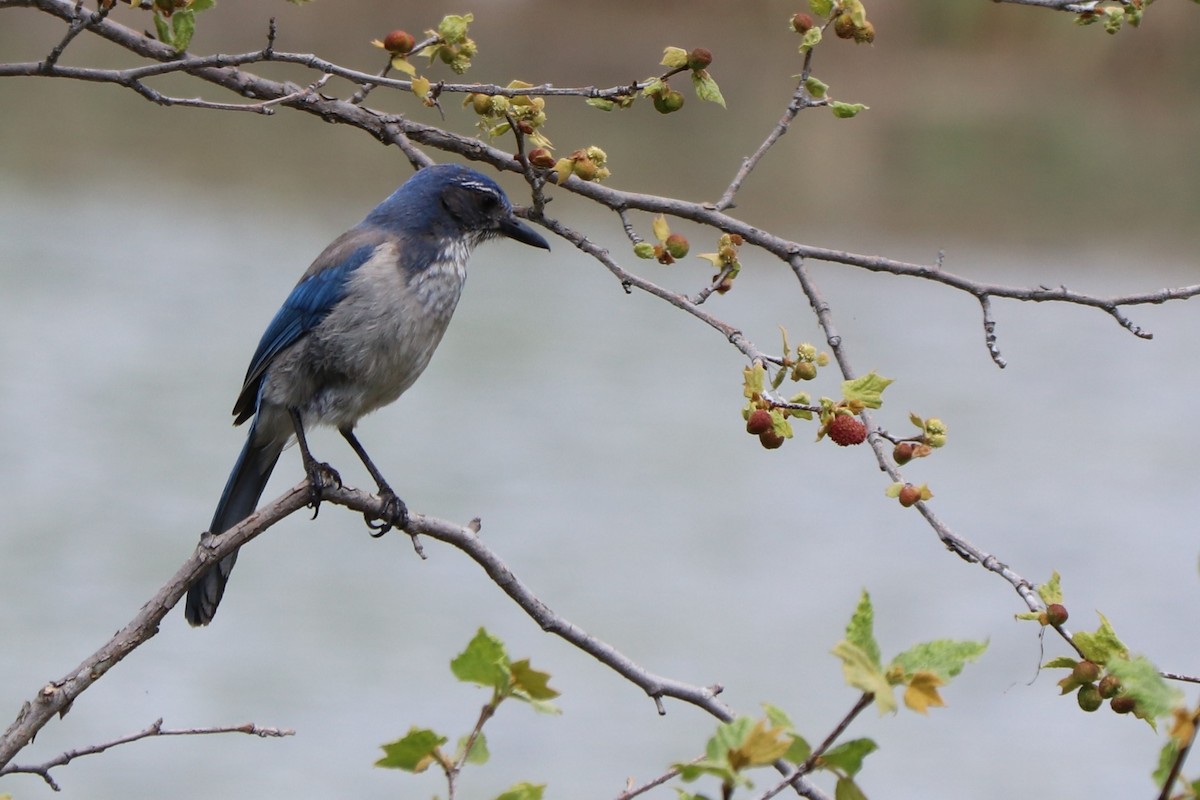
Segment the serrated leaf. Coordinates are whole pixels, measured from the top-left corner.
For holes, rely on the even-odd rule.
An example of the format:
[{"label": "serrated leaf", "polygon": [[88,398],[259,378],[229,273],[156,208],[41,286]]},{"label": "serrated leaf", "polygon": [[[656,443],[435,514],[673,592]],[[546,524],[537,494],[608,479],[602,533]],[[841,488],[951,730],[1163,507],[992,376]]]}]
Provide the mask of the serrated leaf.
[{"label": "serrated leaf", "polygon": [[1037,592],[1039,596],[1046,605],[1057,604],[1063,603],[1063,595],[1061,587],[1061,580],[1060,575],[1057,571],[1053,571],[1051,577],[1048,582],[1037,587]]},{"label": "serrated leaf", "polygon": [[852,380],[842,382],[842,390],[844,399],[848,401],[859,400],[868,408],[879,408],[882,404],[881,393],[894,381],[872,372]]},{"label": "serrated leaf", "polygon": [[813,13],[822,17],[827,17],[831,14],[833,7],[833,0],[809,0],[809,6]]},{"label": "serrated leaf", "polygon": [[422,77],[415,77],[411,82],[411,89],[416,96],[423,99],[428,95],[431,87],[431,83],[428,78]]},{"label": "serrated leaf", "polygon": [[664,215],[660,215],[652,220],[652,230],[656,238],[664,243],[670,234],[670,227]]},{"label": "serrated leaf", "polygon": [[405,736],[396,741],[382,746],[385,755],[374,764],[379,767],[393,768],[415,773],[423,772],[434,760],[434,752],[448,740],[432,730],[413,727]]},{"label": "serrated leaf", "polygon": [[1118,637],[1107,619],[1103,614],[1099,614],[1101,625],[1095,632],[1080,632],[1075,634],[1073,638],[1075,643],[1087,659],[1101,665],[1105,665],[1113,658],[1128,656],[1128,650]]},{"label": "serrated leaf", "polygon": [[743,369],[744,381],[744,396],[749,399],[753,399],[757,396],[761,396],[765,389],[766,370],[761,361],[756,360],[749,366]]},{"label": "serrated leaf", "polygon": [[1135,715],[1155,727],[1157,718],[1167,715],[1181,701],[1182,695],[1179,690],[1169,685],[1153,665],[1143,655],[1130,658],[1116,658],[1105,664],[1107,671],[1120,679],[1123,692],[1136,700]]},{"label": "serrated leaf", "polygon": [[839,101],[834,101],[828,104],[834,116],[840,119],[845,119],[854,117],[863,110],[867,110],[869,107],[860,103],[847,103]]},{"label": "serrated leaf", "polygon": [[674,764],[673,768],[678,770],[680,779],[686,782],[691,782],[705,776],[709,776],[717,778],[723,783],[734,785],[744,780],[727,764],[706,759],[701,761],[682,764]]},{"label": "serrated leaf", "polygon": [[799,52],[804,53],[810,51],[822,41],[823,35],[821,27],[814,26],[807,31],[802,36],[801,43],[799,46]]},{"label": "serrated leaf", "polygon": [[864,692],[874,694],[874,701],[881,714],[897,710],[896,701],[889,681],[881,669],[862,648],[843,639],[833,648],[832,653],[842,661],[844,677],[848,684]]},{"label": "serrated leaf", "polygon": [[[391,67],[413,78],[417,75],[416,68],[408,59],[406,55],[397,54],[392,56],[390,61]],[[419,79],[425,81],[426,85],[424,91],[418,93],[415,87],[413,91],[423,98],[429,89],[429,81],[426,79]]]},{"label": "serrated leaf", "polygon": [[814,98],[820,99],[824,97],[828,89],[828,85],[822,81],[811,76],[805,80],[804,85],[807,92]]},{"label": "serrated leaf", "polygon": [[188,48],[195,32],[196,25],[194,12],[189,8],[178,10],[172,15],[172,30],[173,34],[172,45],[178,52],[183,52]]},{"label": "serrated leaf", "polygon": [[469,682],[503,691],[508,688],[510,677],[510,665],[503,643],[497,638],[490,635],[481,627],[476,635],[468,644],[465,650],[451,661],[451,671],[460,681]]},{"label": "serrated leaf", "polygon": [[545,784],[533,784],[526,782],[520,782],[510,787],[501,794],[497,796],[496,800],[542,800],[543,794],[545,788]]},{"label": "serrated leaf", "polygon": [[853,777],[861,770],[863,759],[879,748],[873,740],[866,738],[861,738],[848,741],[829,750],[821,758],[821,762],[838,768],[849,777]]},{"label": "serrated leaf", "polygon": [[[485,735],[480,730],[471,744],[470,751],[465,754],[465,762],[473,764],[484,764],[490,759],[490,753],[487,747]],[[457,741],[456,760],[463,759],[469,736],[463,736]]]},{"label": "serrated leaf", "polygon": [[664,50],[664,54],[660,64],[671,69],[679,69],[687,66],[689,59],[688,51],[681,48],[668,46]]},{"label": "serrated leaf", "polygon": [[1173,738],[1168,738],[1164,745],[1160,751],[1158,761],[1156,768],[1152,774],[1152,778],[1156,785],[1162,786],[1169,776],[1172,767],[1178,756],[1179,748],[1179,743]]},{"label": "serrated leaf", "polygon": [[852,779],[844,777],[840,777],[835,786],[835,800],[867,800],[866,796]]},{"label": "serrated leaf", "polygon": [[791,745],[791,737],[786,734],[782,728],[768,727],[764,720],[758,720],[752,726],[738,746],[729,751],[728,758],[731,765],[735,770],[771,764],[783,756]]},{"label": "serrated leaf", "polygon": [[1076,659],[1064,656],[1060,656],[1052,659],[1043,665],[1043,668],[1062,668],[1073,669],[1078,662]]},{"label": "serrated leaf", "polygon": [[438,25],[438,34],[448,43],[459,43],[465,40],[469,24],[473,21],[473,14],[469,13],[464,15],[446,15]]},{"label": "serrated leaf", "polygon": [[539,701],[545,701],[558,697],[560,693],[548,686],[549,674],[532,668],[528,658],[512,663],[510,672],[514,688],[530,700]]},{"label": "serrated leaf", "polygon": [[698,98],[704,101],[716,103],[724,108],[726,104],[717,84],[706,70],[694,70],[692,74],[693,87]]},{"label": "serrated leaf", "polygon": [[869,657],[871,664],[877,668],[882,667],[879,648],[873,633],[873,609],[868,592],[864,590],[860,595],[860,599],[846,629],[846,640],[860,648]]},{"label": "serrated leaf", "polygon": [[942,707],[946,705],[937,690],[941,686],[945,685],[945,681],[938,675],[929,671],[918,671],[911,676],[904,693],[904,703],[912,710],[925,715],[929,706]]},{"label": "serrated leaf", "polygon": [[932,641],[916,645],[895,657],[891,663],[900,668],[907,677],[920,672],[930,672],[947,680],[958,675],[967,663],[975,661],[986,651],[988,643],[965,640],[947,640]]},{"label": "serrated leaf", "polygon": [[772,725],[790,730],[795,729],[786,712],[771,704],[763,702],[761,705],[764,710],[767,719]]}]

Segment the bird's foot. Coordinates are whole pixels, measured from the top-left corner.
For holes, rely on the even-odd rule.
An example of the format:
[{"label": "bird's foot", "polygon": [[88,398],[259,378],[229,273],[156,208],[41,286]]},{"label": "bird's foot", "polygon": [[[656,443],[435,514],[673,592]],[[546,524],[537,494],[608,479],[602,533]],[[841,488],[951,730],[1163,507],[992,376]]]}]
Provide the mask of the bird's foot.
[{"label": "bird's foot", "polygon": [[394,528],[401,530],[407,527],[409,520],[407,508],[404,502],[387,486],[380,487],[379,495],[384,503],[384,511],[380,516],[364,511],[364,518],[373,538],[379,538]]},{"label": "bird's foot", "polygon": [[312,520],[317,517],[322,500],[324,490],[335,486],[341,488],[342,482],[339,473],[328,464],[323,462],[312,461],[306,466],[309,488],[309,500],[308,507],[313,509]]}]

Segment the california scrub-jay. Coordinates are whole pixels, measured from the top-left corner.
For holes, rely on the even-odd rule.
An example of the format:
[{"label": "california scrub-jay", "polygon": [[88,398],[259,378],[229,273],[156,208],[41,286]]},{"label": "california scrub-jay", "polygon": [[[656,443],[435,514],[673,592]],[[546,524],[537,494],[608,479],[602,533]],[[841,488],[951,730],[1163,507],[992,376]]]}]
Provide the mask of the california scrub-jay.
[{"label": "california scrub-jay", "polygon": [[[388,509],[379,523],[367,522],[378,533],[407,524],[407,510],[373,464],[352,430],[364,415],[396,400],[421,375],[444,333],[461,294],[468,257],[476,244],[501,236],[549,250],[547,240],[514,217],[509,200],[493,179],[459,165],[440,165],[423,168],[355,226],[331,243],[307,270],[267,328],[252,359],[233,411],[237,425],[253,418],[245,445],[231,472],[209,528],[212,535],[226,531],[253,513],[283,448],[295,435],[316,506],[323,487],[341,482],[335,470],[312,458],[304,433],[317,423],[337,428],[367,467]],[[206,625],[212,620],[237,557],[236,551],[208,569],[189,589],[184,613],[191,626]]]}]

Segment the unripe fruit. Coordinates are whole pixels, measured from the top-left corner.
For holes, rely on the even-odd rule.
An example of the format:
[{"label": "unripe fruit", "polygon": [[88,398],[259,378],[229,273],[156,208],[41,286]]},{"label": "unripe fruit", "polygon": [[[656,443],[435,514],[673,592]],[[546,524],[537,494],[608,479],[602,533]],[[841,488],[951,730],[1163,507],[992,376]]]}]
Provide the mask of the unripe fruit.
[{"label": "unripe fruit", "polygon": [[1066,608],[1062,604],[1055,603],[1048,605],[1045,612],[1048,624],[1056,626],[1060,626],[1066,622],[1069,616]]},{"label": "unripe fruit", "polygon": [[405,54],[410,53],[415,45],[415,40],[413,36],[406,31],[397,29],[388,33],[384,40],[384,47],[389,53],[398,54]]},{"label": "unripe fruit", "polygon": [[1134,711],[1136,707],[1136,702],[1133,697],[1123,694],[1119,694],[1111,699],[1110,704],[1113,711],[1118,714],[1127,714]]},{"label": "unripe fruit", "polygon": [[676,233],[671,233],[664,242],[664,247],[671,256],[678,259],[686,256],[689,250],[689,242],[683,235]]},{"label": "unripe fruit", "polygon": [[684,99],[683,94],[675,90],[668,90],[652,96],[654,108],[661,113],[665,114],[672,113],[679,110],[684,103]]},{"label": "unripe fruit", "polygon": [[687,67],[692,70],[701,70],[706,68],[712,63],[713,57],[711,52],[705,48],[695,48],[690,52]]},{"label": "unripe fruit", "polygon": [[797,33],[804,34],[814,26],[814,20],[809,14],[803,13],[798,13],[791,19],[791,24],[793,28]]},{"label": "unripe fruit", "polygon": [[1101,706],[1102,700],[1096,686],[1091,684],[1087,684],[1080,687],[1077,693],[1077,701],[1080,708],[1086,712],[1094,712]]},{"label": "unripe fruit", "polygon": [[860,445],[866,438],[867,432],[865,424],[857,418],[849,415],[840,414],[835,416],[830,423],[827,432],[828,436],[839,446]]},{"label": "unripe fruit", "polygon": [[750,414],[747,420],[746,428],[747,432],[753,435],[759,435],[773,429],[773,420],[771,414],[767,411],[763,409],[754,409]]},{"label": "unripe fruit", "polygon": [[759,435],[760,442],[765,449],[777,449],[783,445],[784,441],[784,436],[775,433],[773,429],[764,432]]},{"label": "unripe fruit", "polygon": [[896,445],[893,452],[893,457],[896,463],[900,465],[908,463],[913,458],[914,445],[910,442],[901,442]]},{"label": "unripe fruit", "polygon": [[1119,678],[1112,674],[1107,674],[1098,682],[1098,690],[1101,696],[1106,699],[1114,698],[1119,692],[1121,688],[1121,683]]},{"label": "unripe fruit", "polygon": [[906,483],[901,489],[898,495],[898,500],[903,507],[911,507],[921,499],[921,492],[919,488],[911,484]]},{"label": "unripe fruit", "polygon": [[810,361],[800,361],[793,367],[793,378],[796,380],[813,380],[817,375],[817,368],[816,364]]},{"label": "unripe fruit", "polygon": [[589,159],[581,159],[574,162],[573,170],[574,174],[583,180],[587,181],[591,181],[595,179],[598,172],[598,168],[594,162]]},{"label": "unripe fruit", "polygon": [[863,26],[854,28],[853,38],[856,43],[873,43],[875,36],[875,30],[873,25],[870,21],[866,21]]},{"label": "unripe fruit", "polygon": [[849,39],[854,38],[856,27],[851,16],[846,13],[842,13],[835,18],[833,26],[836,36],[843,39]]},{"label": "unripe fruit", "polygon": [[1100,667],[1096,664],[1088,660],[1080,660],[1075,666],[1072,673],[1072,677],[1079,683],[1094,683],[1100,676]]},{"label": "unripe fruit", "polygon": [[553,156],[547,149],[538,147],[530,151],[528,155],[528,160],[531,165],[542,168],[551,168],[555,165],[556,161]]}]

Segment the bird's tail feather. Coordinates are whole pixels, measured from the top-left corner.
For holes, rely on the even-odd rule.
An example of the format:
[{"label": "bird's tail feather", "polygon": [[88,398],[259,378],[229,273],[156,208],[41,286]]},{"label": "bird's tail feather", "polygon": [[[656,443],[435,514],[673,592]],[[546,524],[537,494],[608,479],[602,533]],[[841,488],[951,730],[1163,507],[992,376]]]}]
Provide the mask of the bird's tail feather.
[{"label": "bird's tail feather", "polygon": [[[251,515],[255,510],[270,476],[283,448],[284,442],[267,439],[264,443],[256,441],[256,427],[251,427],[242,451],[230,474],[209,529],[212,534],[223,533]],[[191,626],[207,625],[214,616],[230,574],[236,562],[236,551],[209,568],[189,589],[185,607],[185,616]]]}]

